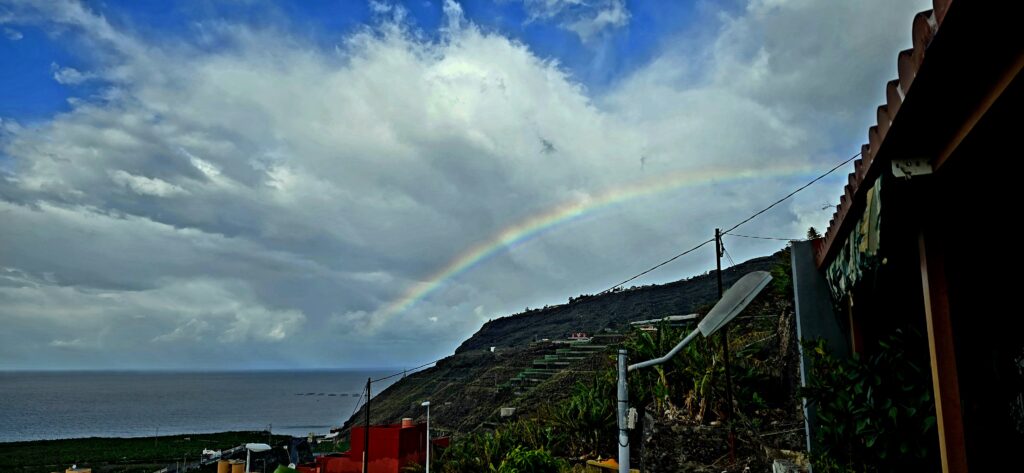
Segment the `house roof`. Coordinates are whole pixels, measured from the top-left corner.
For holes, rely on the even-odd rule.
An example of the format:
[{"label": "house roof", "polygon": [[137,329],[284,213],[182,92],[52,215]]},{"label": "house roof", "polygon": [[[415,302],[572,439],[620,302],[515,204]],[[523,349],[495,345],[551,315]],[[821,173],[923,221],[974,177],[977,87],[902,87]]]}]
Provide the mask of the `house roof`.
[{"label": "house roof", "polygon": [[860,158],[854,161],[854,171],[848,175],[848,182],[821,242],[815,245],[816,257],[819,267],[827,264],[848,234],[850,228],[857,219],[863,200],[863,194],[885,166],[882,159],[877,158],[904,103],[925,60],[926,53],[944,20],[953,0],[933,0],[933,9],[916,13],[913,19],[912,38],[913,47],[900,52],[897,57],[898,78],[886,83],[886,103],[877,108],[876,124],[868,129],[868,142],[861,147]]}]

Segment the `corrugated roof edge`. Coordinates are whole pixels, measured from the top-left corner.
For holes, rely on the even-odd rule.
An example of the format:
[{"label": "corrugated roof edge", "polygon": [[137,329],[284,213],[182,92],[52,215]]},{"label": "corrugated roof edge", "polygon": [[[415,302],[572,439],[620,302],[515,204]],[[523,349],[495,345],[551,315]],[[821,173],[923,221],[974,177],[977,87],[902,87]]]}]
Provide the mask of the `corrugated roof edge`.
[{"label": "corrugated roof edge", "polygon": [[886,104],[877,107],[876,119],[877,123],[868,129],[868,142],[861,147],[861,157],[854,162],[854,171],[848,175],[848,181],[836,210],[820,243],[815,244],[815,255],[819,268],[827,263],[834,245],[842,239],[843,224],[855,202],[861,187],[874,163],[874,157],[885,139],[891,125],[924,60],[927,50],[947,13],[952,0],[933,0],[933,9],[917,13],[913,19],[912,36],[912,48],[899,52],[897,59],[898,79],[889,81],[886,86]]}]

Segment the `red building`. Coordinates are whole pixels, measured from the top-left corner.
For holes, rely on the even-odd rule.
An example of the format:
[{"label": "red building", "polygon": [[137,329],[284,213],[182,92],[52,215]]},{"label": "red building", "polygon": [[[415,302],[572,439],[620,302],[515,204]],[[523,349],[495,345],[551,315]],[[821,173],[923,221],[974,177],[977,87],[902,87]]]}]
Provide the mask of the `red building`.
[{"label": "red building", "polygon": [[[410,420],[404,420],[402,424],[370,426],[370,435],[368,473],[398,473],[401,468],[413,463],[424,464],[426,457],[426,425],[422,423],[415,424]],[[315,463],[297,466],[298,471],[302,473],[362,473],[365,427],[359,426],[350,430],[350,451],[341,453],[335,453],[317,457]],[[439,439],[434,439],[435,448],[439,443]]]}]

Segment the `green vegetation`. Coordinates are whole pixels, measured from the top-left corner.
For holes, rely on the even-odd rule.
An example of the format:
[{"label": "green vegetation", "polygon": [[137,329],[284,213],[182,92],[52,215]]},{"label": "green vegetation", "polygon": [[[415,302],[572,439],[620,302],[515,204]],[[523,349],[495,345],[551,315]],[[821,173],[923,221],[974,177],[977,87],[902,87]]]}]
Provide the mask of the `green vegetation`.
[{"label": "green vegetation", "polygon": [[605,376],[596,378],[589,384],[577,383],[568,399],[541,413],[540,418],[552,427],[551,431],[559,433],[549,446],[556,447],[566,456],[575,457],[597,456],[612,450],[616,437],[616,407],[614,378],[609,379],[607,372]]},{"label": "green vegetation", "polygon": [[566,462],[552,456],[551,453],[543,449],[526,450],[521,447],[516,447],[507,454],[505,458],[497,468],[493,470],[497,473],[557,473],[565,468]]},{"label": "green vegetation", "polygon": [[927,352],[913,349],[923,343],[921,335],[909,335],[898,329],[893,335],[879,342],[876,352],[863,357],[856,355],[849,359],[838,359],[829,354],[823,341],[805,343],[805,351],[812,354],[811,383],[800,392],[816,407],[819,423],[816,438],[818,452],[814,459],[815,470],[827,473],[903,471],[936,471],[933,453],[937,445],[936,422],[929,373],[924,368],[928,360],[916,360],[912,354]]},{"label": "green vegetation", "polygon": [[[437,461],[437,468],[444,473],[572,471],[572,462],[590,458],[615,456],[617,446],[615,381],[617,377],[612,358],[608,356],[603,368],[587,382],[576,382],[568,398],[539,411],[534,418],[518,420],[498,427],[492,432],[471,434],[456,439]],[[717,338],[710,340],[700,338],[668,363],[652,369],[630,373],[630,397],[632,406],[652,405],[657,412],[667,408],[682,409],[694,424],[706,424],[722,418],[725,404],[724,369],[720,359],[721,345]],[[770,339],[777,321],[754,319],[745,322],[730,344],[734,354],[733,365],[734,390],[739,415],[756,418],[759,410],[767,407],[763,388],[772,384],[775,351],[765,350],[762,341]],[[632,359],[641,360],[662,355],[681,338],[684,330],[664,325],[655,333],[638,331],[624,341]]]},{"label": "green vegetation", "polygon": [[[184,458],[191,461],[199,458],[203,449],[222,450],[248,442],[267,441],[267,432],[252,432],[236,432],[132,438],[88,438],[0,443],[0,471],[7,473],[48,473],[54,471],[62,471],[74,464],[92,468],[97,472],[150,472]],[[272,436],[275,442],[283,440],[287,436]]]},{"label": "green vegetation", "polygon": [[[709,339],[700,337],[687,346],[674,358],[665,364],[630,373],[630,400],[635,405],[653,404],[659,411],[669,407],[681,408],[695,424],[707,423],[722,418],[726,405],[726,396],[724,378],[724,364],[722,360],[722,337],[717,335]],[[774,382],[770,379],[779,375],[774,367],[778,352],[766,348],[765,341],[774,340],[777,320],[770,318],[736,322],[744,327],[731,331],[730,348],[732,354],[731,371],[734,387],[734,403],[743,415],[753,416],[757,410],[766,406],[764,389]],[[643,360],[658,357],[669,351],[684,335],[683,330],[663,325],[656,333],[643,332],[627,340],[626,345],[632,360]]]},{"label": "green vegetation", "polygon": [[464,473],[495,472],[505,463],[507,471],[526,460],[527,452],[539,451],[548,452],[563,441],[550,426],[543,426],[537,420],[520,420],[505,425],[493,432],[471,434],[457,438],[455,442],[441,454],[438,465],[443,473]]},{"label": "green vegetation", "polygon": [[318,442],[312,446],[311,451],[314,453],[325,453],[344,452],[349,450],[350,446],[350,442],[348,438],[343,438],[336,442]]}]

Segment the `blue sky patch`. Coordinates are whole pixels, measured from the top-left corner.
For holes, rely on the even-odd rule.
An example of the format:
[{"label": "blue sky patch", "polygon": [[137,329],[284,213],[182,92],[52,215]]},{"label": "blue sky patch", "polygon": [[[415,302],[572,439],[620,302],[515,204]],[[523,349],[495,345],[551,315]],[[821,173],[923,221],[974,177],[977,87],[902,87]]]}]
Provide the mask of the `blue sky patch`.
[{"label": "blue sky patch", "polygon": [[[696,16],[693,2],[629,2],[630,15],[627,25],[607,29],[587,42],[566,27],[566,17],[533,18],[521,1],[466,1],[461,4],[466,18],[486,31],[492,31],[524,43],[539,57],[555,60],[593,93],[599,93],[646,63]],[[194,44],[204,23],[242,24],[256,28],[276,28],[305,39],[324,49],[333,48],[354,32],[378,21],[372,3],[357,1],[284,2],[279,4],[193,0],[179,3],[153,0],[105,0],[85,2],[87,7],[107,20],[116,29],[163,42],[179,41]],[[30,122],[69,110],[67,98],[87,96],[101,89],[96,80],[64,85],[54,79],[54,64],[86,72],[89,66],[88,52],[76,49],[71,32],[44,32],[34,25],[5,25],[7,33],[0,41],[0,116]],[[401,5],[411,26],[428,38],[437,38],[444,18],[441,1],[408,1]],[[215,51],[220,45],[213,43],[202,46]]]}]

